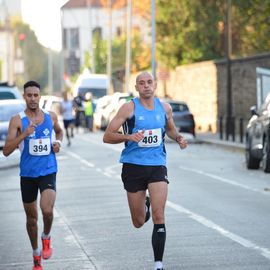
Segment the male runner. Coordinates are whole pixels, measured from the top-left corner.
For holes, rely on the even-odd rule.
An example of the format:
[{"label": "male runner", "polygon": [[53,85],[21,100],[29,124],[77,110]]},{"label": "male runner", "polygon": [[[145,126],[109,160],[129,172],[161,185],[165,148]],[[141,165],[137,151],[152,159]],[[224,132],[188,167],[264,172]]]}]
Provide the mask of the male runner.
[{"label": "male runner", "polygon": [[[24,91],[23,96],[26,102],[26,110],[15,116],[10,120],[8,134],[3,151],[4,156],[10,155],[19,145],[21,153],[20,164],[21,188],[21,192],[23,204],[26,215],[26,227],[33,251],[33,261],[34,263],[33,270],[42,270],[41,259],[41,254],[44,259],[48,259],[52,254],[50,231],[52,226],[53,218],[53,211],[56,195],[56,183],[57,163],[55,153],[59,152],[63,135],[62,131],[59,125],[57,117],[55,113],[45,111],[39,108],[40,92],[40,85],[34,81],[28,81],[24,86]],[[38,215],[37,202],[38,190],[40,190],[40,206],[43,217],[43,232],[41,237],[42,241],[42,253],[38,247],[38,223],[37,225]]]},{"label": "male runner", "polygon": [[[165,220],[164,213],[167,196],[167,188],[168,182],[167,178],[166,157],[165,144],[164,146],[165,133],[172,139],[178,143],[181,149],[185,148],[187,144],[186,140],[179,134],[175,126],[172,116],[172,110],[169,104],[161,101],[154,96],[156,88],[156,83],[152,75],[146,72],[137,75],[135,87],[139,94],[139,97],[133,99],[121,107],[106,129],[103,139],[104,142],[113,144],[125,142],[125,147],[122,152],[120,160],[123,164],[122,171],[122,181],[127,192],[127,196],[133,225],[137,228],[141,227],[150,217],[150,202],[152,211],[152,218],[154,225],[152,235],[152,245],[155,261],[154,270],[164,270],[162,263],[166,237]],[[123,126],[124,134],[118,133],[120,126]],[[150,201],[146,194],[147,188],[150,196]]]}]

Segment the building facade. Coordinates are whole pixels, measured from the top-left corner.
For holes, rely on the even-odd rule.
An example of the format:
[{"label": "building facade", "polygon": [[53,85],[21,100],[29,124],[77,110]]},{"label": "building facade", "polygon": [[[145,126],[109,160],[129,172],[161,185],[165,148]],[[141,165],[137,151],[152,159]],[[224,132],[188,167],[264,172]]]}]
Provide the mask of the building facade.
[{"label": "building facade", "polygon": [[[127,9],[125,6],[112,10],[112,14],[111,25],[110,22],[110,13],[108,7],[101,4],[105,1],[95,0],[70,0],[61,8],[62,20],[62,41],[64,64],[64,73],[69,76],[78,73],[85,60],[85,55],[87,51],[92,59],[94,59],[93,54],[94,56],[95,49],[93,46],[93,34],[98,32],[103,40],[108,40],[111,32],[112,38],[121,35],[126,32],[126,25]],[[142,36],[147,37],[149,30],[149,26],[147,21],[139,16],[135,15],[132,18],[132,28],[136,28],[140,31]],[[90,63],[94,68],[94,62]]]}]

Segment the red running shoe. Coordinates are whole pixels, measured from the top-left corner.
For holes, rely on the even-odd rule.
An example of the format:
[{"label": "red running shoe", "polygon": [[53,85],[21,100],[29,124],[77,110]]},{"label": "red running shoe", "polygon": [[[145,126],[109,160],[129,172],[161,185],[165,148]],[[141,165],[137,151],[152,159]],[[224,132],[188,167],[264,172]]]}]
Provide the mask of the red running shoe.
[{"label": "red running shoe", "polygon": [[35,270],[43,270],[43,268],[41,264],[41,255],[39,256],[33,256],[33,261],[34,265],[32,269]]},{"label": "red running shoe", "polygon": [[51,256],[52,255],[51,240],[50,238],[46,239],[43,239],[42,237],[42,255],[43,259],[49,259]]}]

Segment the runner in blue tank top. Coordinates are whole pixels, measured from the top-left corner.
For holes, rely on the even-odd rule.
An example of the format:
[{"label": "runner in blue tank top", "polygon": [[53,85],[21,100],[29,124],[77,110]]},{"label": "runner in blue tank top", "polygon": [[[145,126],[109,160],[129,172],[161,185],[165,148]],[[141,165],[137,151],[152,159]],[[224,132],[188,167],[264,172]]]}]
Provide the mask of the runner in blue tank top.
[{"label": "runner in blue tank top", "polygon": [[[137,75],[135,87],[140,96],[123,105],[108,126],[103,137],[103,142],[113,144],[125,142],[125,147],[121,155],[120,160],[123,164],[122,171],[122,181],[127,192],[127,196],[133,225],[137,228],[141,227],[150,217],[150,204],[152,209],[152,219],[154,224],[152,235],[152,245],[155,263],[154,270],[164,270],[162,261],[165,246],[166,234],[164,211],[167,197],[167,186],[168,184],[166,162],[166,152],[164,142],[165,133],[172,139],[178,143],[181,149],[186,148],[187,144],[186,140],[179,134],[175,126],[172,116],[172,110],[169,104],[161,101],[155,97],[156,83],[152,75],[146,72]],[[124,134],[118,132],[122,125]],[[145,196],[147,188],[150,196]]]},{"label": "runner in blue tank top", "polygon": [[[10,121],[8,134],[3,151],[4,156],[10,155],[19,145],[21,153],[20,165],[21,187],[21,193],[27,221],[26,224],[27,230],[33,251],[33,261],[34,263],[33,270],[42,270],[41,259],[41,254],[44,259],[48,259],[52,254],[50,231],[52,226],[53,218],[53,211],[56,195],[56,183],[57,163],[55,153],[59,152],[63,135],[62,131],[59,125],[56,114],[52,112],[48,112],[44,111],[39,108],[40,92],[40,85],[34,81],[30,81],[24,84],[24,98],[26,102],[26,110],[15,116]],[[42,241],[42,253],[38,246],[38,227],[37,223],[38,217],[37,202],[38,190],[40,190],[40,205],[43,217],[44,229],[41,237]]]}]

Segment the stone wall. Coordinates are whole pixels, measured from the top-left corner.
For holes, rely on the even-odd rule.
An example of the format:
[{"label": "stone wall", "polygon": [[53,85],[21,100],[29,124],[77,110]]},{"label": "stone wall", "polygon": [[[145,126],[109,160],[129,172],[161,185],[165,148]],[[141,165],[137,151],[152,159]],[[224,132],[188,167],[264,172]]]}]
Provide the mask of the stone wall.
[{"label": "stone wall", "polygon": [[[185,101],[194,115],[196,123],[196,130],[204,132],[208,131],[217,132],[219,123],[219,117],[226,118],[227,106],[227,87],[226,64],[225,60],[219,61],[208,61],[187,65],[177,67],[174,71],[170,71],[169,78],[165,82],[158,79],[157,96],[164,97],[165,93],[173,99]],[[250,107],[256,104],[256,67],[270,68],[270,54],[264,54],[251,57],[231,60],[231,80],[232,102],[232,113],[236,120],[236,133],[238,133],[239,119],[244,118],[244,126],[250,117]],[[133,74],[130,81],[130,89],[134,89],[136,74]]]}]

